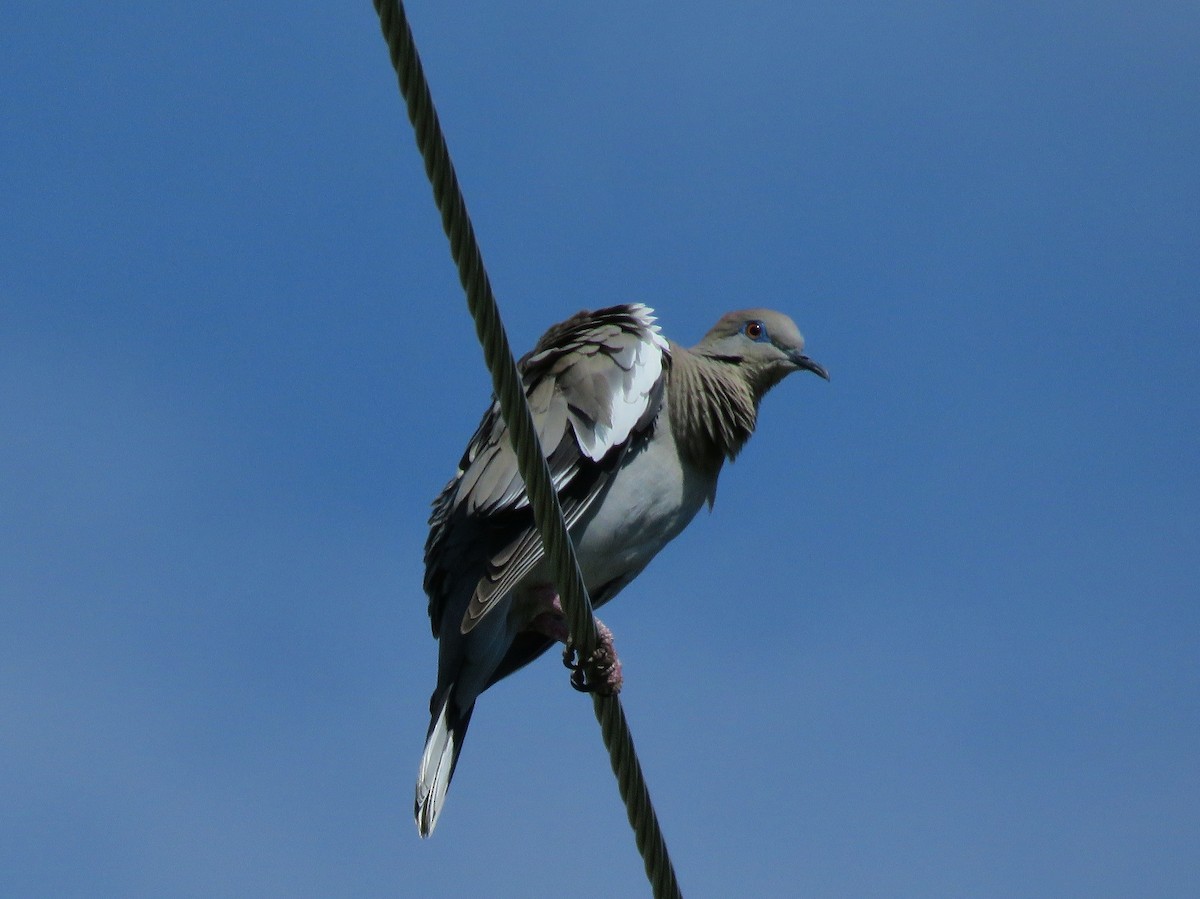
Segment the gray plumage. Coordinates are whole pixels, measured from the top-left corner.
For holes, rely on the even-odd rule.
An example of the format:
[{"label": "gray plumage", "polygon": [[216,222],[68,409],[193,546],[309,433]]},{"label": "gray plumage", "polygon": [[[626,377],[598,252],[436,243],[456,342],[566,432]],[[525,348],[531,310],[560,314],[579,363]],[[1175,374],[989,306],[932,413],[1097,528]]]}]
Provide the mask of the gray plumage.
[{"label": "gray plumage", "polygon": [[[712,503],[722,462],[733,459],[754,431],[760,398],[789,373],[806,369],[827,378],[826,370],[803,354],[803,339],[790,317],[758,308],[726,314],[695,348],[687,349],[661,338],[649,307],[633,304],[580,313],[548,330],[519,364],[531,410],[593,605],[599,608],[638,575],[663,546],[680,533],[705,502]],[[498,404],[494,401],[467,447],[456,474],[434,502],[426,550],[426,589],[433,634],[439,641],[438,680],[430,702],[431,720],[417,782],[415,814],[420,835],[428,836],[436,824],[478,694],[534,659],[565,635],[565,626]]]}]

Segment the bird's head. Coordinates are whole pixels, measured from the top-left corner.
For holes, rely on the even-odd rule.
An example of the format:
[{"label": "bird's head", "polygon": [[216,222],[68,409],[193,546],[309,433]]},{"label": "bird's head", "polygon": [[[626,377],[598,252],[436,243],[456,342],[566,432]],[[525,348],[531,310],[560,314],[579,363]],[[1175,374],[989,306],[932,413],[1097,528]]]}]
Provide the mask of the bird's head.
[{"label": "bird's head", "polygon": [[829,381],[829,376],[825,368],[804,354],[804,339],[791,317],[772,310],[759,308],[727,313],[693,350],[698,353],[735,365],[759,398],[790,373],[802,370],[810,371]]}]

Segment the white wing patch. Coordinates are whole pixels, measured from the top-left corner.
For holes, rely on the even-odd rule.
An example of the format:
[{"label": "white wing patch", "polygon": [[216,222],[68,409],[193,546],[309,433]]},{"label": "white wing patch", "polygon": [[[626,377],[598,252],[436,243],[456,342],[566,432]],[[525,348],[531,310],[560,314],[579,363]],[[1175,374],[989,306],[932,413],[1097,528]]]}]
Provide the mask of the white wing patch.
[{"label": "white wing patch", "polygon": [[642,339],[631,338],[617,352],[609,356],[612,363],[594,376],[604,380],[610,404],[609,421],[590,421],[572,409],[568,409],[568,416],[581,452],[593,461],[598,461],[611,449],[627,440],[635,426],[645,413],[655,386],[661,377],[663,368],[663,354],[667,346],[655,325],[647,328]]}]

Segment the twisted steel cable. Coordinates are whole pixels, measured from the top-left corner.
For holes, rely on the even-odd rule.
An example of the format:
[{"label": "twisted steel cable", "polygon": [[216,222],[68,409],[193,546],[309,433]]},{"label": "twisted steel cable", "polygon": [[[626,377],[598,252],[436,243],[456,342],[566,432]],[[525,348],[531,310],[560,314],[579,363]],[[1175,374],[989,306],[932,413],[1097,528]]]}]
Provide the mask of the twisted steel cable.
[{"label": "twisted steel cable", "polygon": [[[532,419],[522,383],[490,283],[401,0],[373,0],[439,212],[503,416],[508,427],[539,532],[567,618],[572,644],[584,661],[592,656],[599,643],[592,607]],[[619,697],[592,692],[593,707],[654,897],[682,897]]]}]

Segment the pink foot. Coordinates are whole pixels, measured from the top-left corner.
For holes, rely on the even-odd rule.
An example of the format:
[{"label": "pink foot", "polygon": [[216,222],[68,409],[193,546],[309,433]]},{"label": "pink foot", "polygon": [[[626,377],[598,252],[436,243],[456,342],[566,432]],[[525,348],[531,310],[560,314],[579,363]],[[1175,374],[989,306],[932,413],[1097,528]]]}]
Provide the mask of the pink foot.
[{"label": "pink foot", "polygon": [[623,678],[621,664],[617,655],[611,630],[596,617],[595,622],[598,633],[599,641],[596,649],[589,658],[575,661],[575,649],[568,643],[564,652],[564,664],[572,670],[571,683],[577,689],[583,692],[593,692],[608,696],[619,693],[623,684]]},{"label": "pink foot", "polygon": [[576,689],[608,695],[619,693],[623,684],[622,667],[617,655],[611,630],[596,617],[595,622],[599,639],[597,647],[590,658],[576,661],[576,651],[570,641],[569,631],[559,597],[551,584],[532,588],[531,592],[540,610],[533,618],[529,625],[529,629],[564,644],[564,664],[572,671],[571,682]]}]

